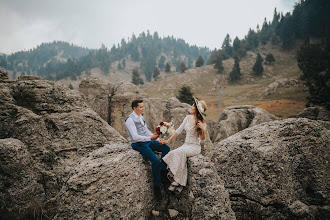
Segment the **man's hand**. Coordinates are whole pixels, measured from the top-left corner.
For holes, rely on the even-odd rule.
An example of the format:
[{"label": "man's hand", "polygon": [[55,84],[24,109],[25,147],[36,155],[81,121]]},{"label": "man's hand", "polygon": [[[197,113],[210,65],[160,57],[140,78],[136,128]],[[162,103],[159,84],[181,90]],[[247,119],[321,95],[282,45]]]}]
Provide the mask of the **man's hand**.
[{"label": "man's hand", "polygon": [[151,140],[156,140],[159,136],[159,134],[158,136],[156,132],[155,135],[154,133],[151,137]]}]

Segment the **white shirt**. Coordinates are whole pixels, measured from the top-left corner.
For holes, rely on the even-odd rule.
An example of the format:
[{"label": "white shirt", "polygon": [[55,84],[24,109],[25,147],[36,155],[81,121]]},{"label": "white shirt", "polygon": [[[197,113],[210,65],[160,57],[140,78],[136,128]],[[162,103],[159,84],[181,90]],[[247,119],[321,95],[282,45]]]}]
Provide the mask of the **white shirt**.
[{"label": "white shirt", "polygon": [[130,117],[126,120],[125,124],[131,135],[134,141],[139,142],[144,142],[151,141],[151,137],[153,134],[147,127],[142,115],[138,116],[133,110],[133,117],[139,118],[142,124],[145,128],[147,136],[142,136],[137,133],[137,129],[134,122],[132,118]]}]

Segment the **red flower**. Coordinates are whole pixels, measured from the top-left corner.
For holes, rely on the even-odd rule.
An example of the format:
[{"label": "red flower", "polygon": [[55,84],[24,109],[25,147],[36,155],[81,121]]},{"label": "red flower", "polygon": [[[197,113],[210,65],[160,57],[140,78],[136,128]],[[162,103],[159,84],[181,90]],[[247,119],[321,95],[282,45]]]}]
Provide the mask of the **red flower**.
[{"label": "red flower", "polygon": [[164,123],[165,122],[160,122],[159,126],[160,125],[161,127]]}]

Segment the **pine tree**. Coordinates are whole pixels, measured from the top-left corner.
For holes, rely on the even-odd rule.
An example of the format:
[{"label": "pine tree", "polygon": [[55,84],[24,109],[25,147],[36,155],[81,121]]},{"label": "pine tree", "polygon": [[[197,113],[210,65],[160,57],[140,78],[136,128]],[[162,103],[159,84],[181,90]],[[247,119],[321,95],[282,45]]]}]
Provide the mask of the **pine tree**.
[{"label": "pine tree", "polygon": [[122,68],[125,69],[126,67],[126,60],[124,58],[122,61]]},{"label": "pine tree", "polygon": [[70,83],[68,87],[69,89],[73,90],[74,89],[71,83]]},{"label": "pine tree", "polygon": [[254,72],[256,76],[261,76],[263,72],[264,69],[262,64],[263,60],[263,59],[260,54],[259,52],[257,55],[256,61],[252,69]]},{"label": "pine tree", "polygon": [[186,69],[187,71],[187,68],[184,62],[182,61],[180,64],[180,70],[183,74],[185,71]]},{"label": "pine tree", "polygon": [[163,56],[161,56],[160,60],[158,62],[158,68],[162,70],[164,69],[165,65],[165,57]]},{"label": "pine tree", "polygon": [[238,56],[235,56],[234,58],[235,62],[232,70],[229,75],[229,82],[231,82],[232,83],[237,81],[240,80],[241,76],[242,75],[240,71],[239,60]]},{"label": "pine tree", "polygon": [[190,104],[193,104],[194,99],[193,98],[193,94],[190,87],[188,86],[184,86],[179,90],[179,93],[176,97],[179,101]]},{"label": "pine tree", "polygon": [[215,61],[214,68],[218,70],[218,73],[222,73],[224,69],[222,61],[223,61],[222,56],[221,54],[218,54]]},{"label": "pine tree", "polygon": [[204,65],[204,60],[202,56],[199,56],[196,62],[195,67],[200,67]]},{"label": "pine tree", "polygon": [[265,61],[269,64],[276,62],[275,61],[275,60],[274,56],[270,53],[269,52],[266,56]]},{"label": "pine tree", "polygon": [[165,70],[166,73],[170,73],[171,69],[171,67],[169,63],[166,63]]},{"label": "pine tree", "polygon": [[118,71],[119,70],[122,70],[123,69],[120,62],[119,62],[117,66]]},{"label": "pine tree", "polygon": [[232,41],[229,34],[227,34],[222,44],[222,48],[226,53],[227,55],[231,56],[232,54],[232,48],[231,43]]},{"label": "pine tree", "polygon": [[156,67],[153,73],[153,78],[155,81],[158,80],[160,74],[160,70]]},{"label": "pine tree", "polygon": [[141,83],[143,86],[144,82],[142,78],[141,78],[137,68],[134,68],[132,72],[132,83],[136,85],[140,85]]}]

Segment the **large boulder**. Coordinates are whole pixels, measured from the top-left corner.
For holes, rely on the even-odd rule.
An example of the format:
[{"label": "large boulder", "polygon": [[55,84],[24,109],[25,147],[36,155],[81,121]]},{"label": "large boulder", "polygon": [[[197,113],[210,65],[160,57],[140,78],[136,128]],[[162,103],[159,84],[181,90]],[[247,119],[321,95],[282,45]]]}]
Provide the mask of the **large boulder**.
[{"label": "large boulder", "polygon": [[237,106],[231,106],[226,108],[222,113],[218,122],[216,123],[210,123],[209,129],[210,137],[213,142],[217,142],[226,138],[229,136],[234,134],[249,127],[265,122],[271,121],[279,118],[273,115],[262,109],[249,105],[241,105]]},{"label": "large boulder", "polygon": [[306,108],[301,112],[297,115],[297,117],[302,118],[306,118],[314,120],[317,120],[330,121],[330,111],[323,107],[308,107],[310,108]]},{"label": "large boulder", "polygon": [[81,81],[79,85],[79,91],[84,100],[90,108],[94,110],[102,119],[109,123],[110,122],[109,113],[109,99],[114,89],[114,86],[110,83],[103,80],[99,78],[93,77],[88,77]]},{"label": "large boulder", "polygon": [[248,128],[217,143],[212,158],[218,173],[225,182],[225,187],[229,190],[232,206],[238,219],[327,219],[330,215],[330,200],[329,177],[330,163],[329,158],[330,126],[329,122],[290,118],[290,119],[272,121]]},{"label": "large boulder", "polygon": [[43,176],[42,184],[46,192],[47,199],[53,198],[58,192],[77,160],[92,151],[112,142],[128,142],[116,130],[111,127],[97,114],[88,107],[78,93],[67,88],[50,81],[44,80],[35,76],[24,76],[15,81],[0,82],[0,138],[14,138],[19,140],[25,144],[29,152],[40,168]]},{"label": "large boulder", "polygon": [[279,79],[268,85],[268,86],[265,90],[261,95],[261,97],[268,96],[274,93],[279,89],[284,88],[289,88],[295,86],[297,86],[299,83],[298,79],[294,78],[289,79],[285,78],[281,78],[283,79]]},{"label": "large boulder", "polygon": [[36,217],[42,218],[41,212],[44,207],[44,203],[46,200],[45,192],[42,184],[40,184],[41,179],[41,175],[26,147],[22,142],[16,139],[9,138],[7,139],[0,139],[0,213],[1,219],[32,219]]},{"label": "large boulder", "polygon": [[170,208],[181,209],[185,212],[190,219],[236,219],[235,214],[231,208],[231,205],[228,191],[225,189],[223,180],[218,175],[213,165],[208,158],[201,155],[190,157],[187,162],[188,168],[188,178],[187,187],[183,191],[181,196],[176,203],[172,201]]},{"label": "large boulder", "polygon": [[154,205],[153,184],[151,173],[151,165],[136,151],[132,150],[129,144],[110,144],[90,153],[87,157],[82,158],[71,174],[68,180],[62,189],[59,195],[59,213],[55,219],[145,219],[149,216]]}]

